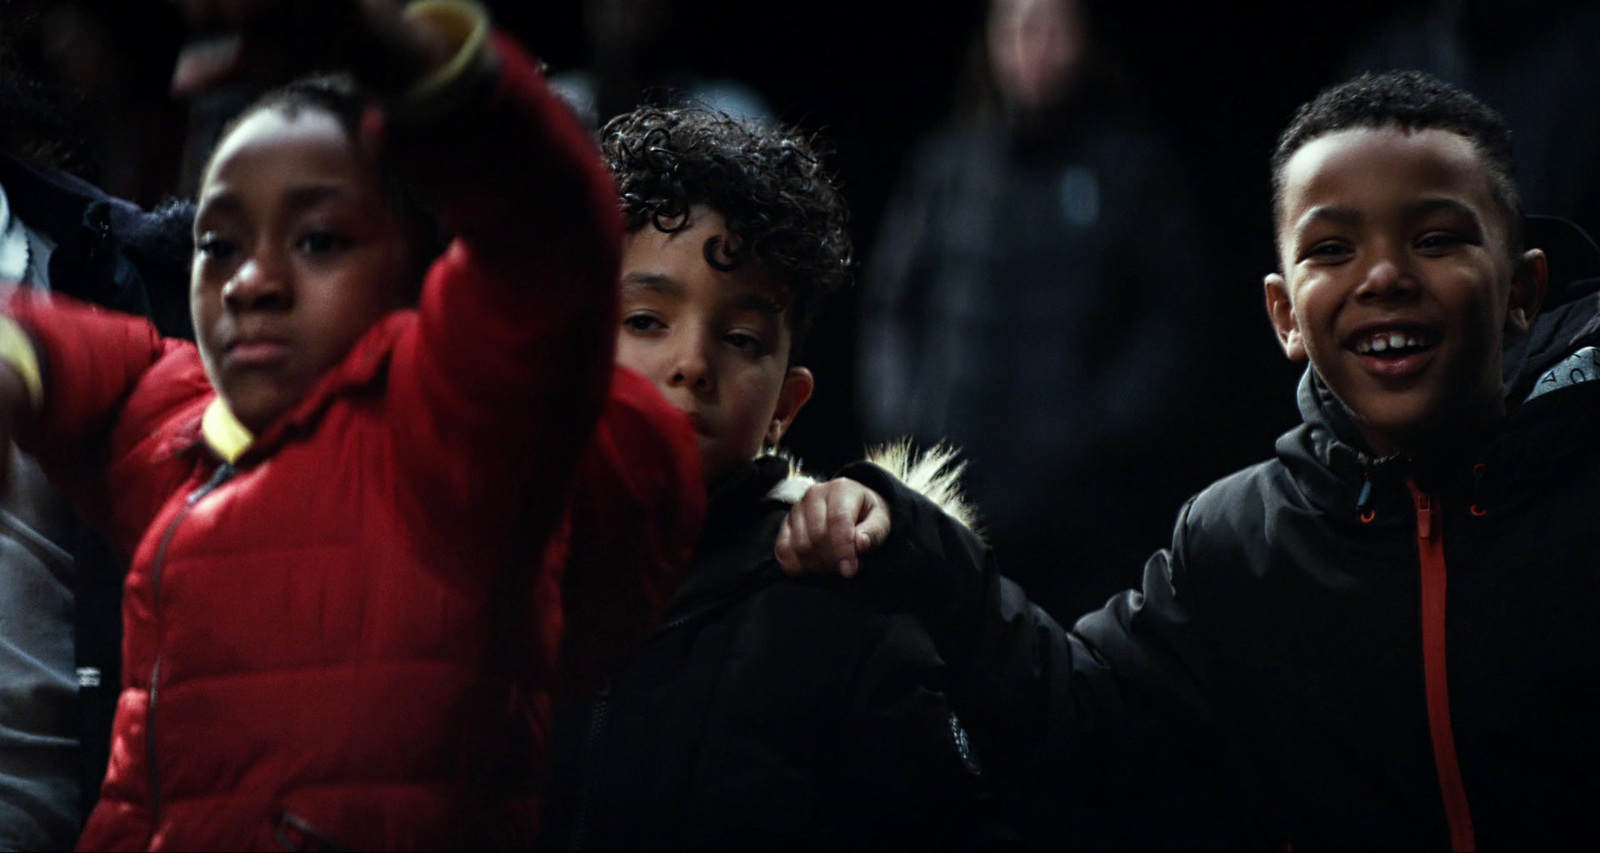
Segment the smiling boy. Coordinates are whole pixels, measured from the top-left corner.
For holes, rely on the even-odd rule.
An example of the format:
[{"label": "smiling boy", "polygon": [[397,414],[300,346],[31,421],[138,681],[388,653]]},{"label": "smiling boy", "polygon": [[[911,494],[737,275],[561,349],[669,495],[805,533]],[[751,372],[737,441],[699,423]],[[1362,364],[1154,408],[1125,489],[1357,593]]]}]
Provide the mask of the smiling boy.
[{"label": "smiling boy", "polygon": [[1479,430],[1505,414],[1501,388],[1501,342],[1525,333],[1543,295],[1544,257],[1538,249],[1521,251],[1520,207],[1509,173],[1509,148],[1498,150],[1452,129],[1356,125],[1307,139],[1305,130],[1286,139],[1274,168],[1281,273],[1269,274],[1265,283],[1268,312],[1288,357],[1313,363],[1318,376],[1347,408],[1368,448],[1379,456],[1424,449],[1442,431]]},{"label": "smiling boy", "polygon": [[[1063,631],[989,566],[914,579],[934,640],[957,674],[951,696],[989,760],[1037,802],[1048,844],[1262,846],[1278,849],[1576,847],[1594,834],[1600,674],[1600,525],[1600,398],[1594,280],[1562,282],[1543,317],[1547,267],[1542,252],[1525,248],[1507,127],[1473,96],[1418,72],[1357,77],[1304,106],[1281,138],[1273,162],[1278,270],[1265,278],[1265,304],[1287,356],[1310,364],[1297,394],[1304,423],[1277,440],[1276,458],[1217,481],[1181,509],[1171,548],[1150,558],[1142,591],[1128,592]],[[886,482],[867,480],[901,511],[891,535],[935,547],[961,532]]]}]

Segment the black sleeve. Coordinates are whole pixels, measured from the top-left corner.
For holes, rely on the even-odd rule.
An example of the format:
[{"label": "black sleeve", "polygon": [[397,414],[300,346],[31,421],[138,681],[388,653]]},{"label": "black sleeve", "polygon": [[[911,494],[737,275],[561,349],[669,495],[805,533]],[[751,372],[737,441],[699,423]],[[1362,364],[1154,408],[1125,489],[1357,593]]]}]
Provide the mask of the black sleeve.
[{"label": "black sleeve", "polygon": [[877,466],[858,462],[840,473],[883,494],[891,509],[891,538],[863,567],[862,577],[885,595],[905,597],[949,667],[948,696],[986,765],[1001,776],[1030,845],[1087,847],[1253,845],[1235,793],[1239,776],[1208,702],[1204,684],[1205,663],[1178,592],[1182,577],[1184,508],[1174,551],[1159,551],[1146,563],[1143,589],[1126,591],[1067,631],[1028,599],[1023,589],[1002,576],[993,554],[974,533]]}]

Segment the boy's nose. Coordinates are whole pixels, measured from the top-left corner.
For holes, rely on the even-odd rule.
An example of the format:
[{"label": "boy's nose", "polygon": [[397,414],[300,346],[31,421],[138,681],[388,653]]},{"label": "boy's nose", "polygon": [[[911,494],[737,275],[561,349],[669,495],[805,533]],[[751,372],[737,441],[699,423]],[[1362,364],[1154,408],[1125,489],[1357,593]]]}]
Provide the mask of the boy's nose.
[{"label": "boy's nose", "polygon": [[248,258],[240,265],[222,289],[222,297],[225,305],[232,310],[282,310],[290,305],[290,290],[284,276],[256,258]]},{"label": "boy's nose", "polygon": [[703,346],[697,343],[682,348],[677,354],[671,367],[670,383],[674,386],[687,387],[697,391],[709,390],[713,384],[713,372]]},{"label": "boy's nose", "polygon": [[1381,258],[1367,268],[1365,278],[1357,288],[1357,297],[1365,299],[1384,299],[1410,296],[1417,291],[1417,283],[1411,272],[1402,264],[1390,258]]}]

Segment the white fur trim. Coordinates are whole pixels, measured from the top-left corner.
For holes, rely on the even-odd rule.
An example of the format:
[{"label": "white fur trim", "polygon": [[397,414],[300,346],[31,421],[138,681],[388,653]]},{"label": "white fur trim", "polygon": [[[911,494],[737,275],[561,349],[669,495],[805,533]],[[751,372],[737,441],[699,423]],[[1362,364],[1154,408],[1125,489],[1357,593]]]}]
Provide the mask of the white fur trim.
[{"label": "white fur trim", "polygon": [[800,462],[783,450],[773,449],[766,452],[771,455],[779,456],[787,461],[789,470],[786,478],[773,486],[764,497],[769,500],[775,500],[792,505],[798,503],[808,489],[819,482],[813,477],[803,472]]},{"label": "white fur trim", "polygon": [[882,468],[911,489],[926,497],[952,518],[975,532],[980,532],[977,510],[960,491],[960,478],[968,462],[957,459],[957,449],[941,443],[919,453],[913,447],[910,439],[901,439],[888,444],[868,449],[866,460]]}]

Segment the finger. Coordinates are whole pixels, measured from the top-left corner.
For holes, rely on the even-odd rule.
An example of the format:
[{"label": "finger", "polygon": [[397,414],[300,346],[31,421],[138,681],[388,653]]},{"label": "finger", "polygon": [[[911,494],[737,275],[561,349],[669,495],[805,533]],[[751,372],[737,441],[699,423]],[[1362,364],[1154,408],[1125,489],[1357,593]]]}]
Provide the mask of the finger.
[{"label": "finger", "polygon": [[786,526],[790,534],[790,543],[796,560],[803,572],[819,573],[823,570],[815,552],[815,546],[803,513],[798,511],[802,508],[797,505],[786,521]]},{"label": "finger", "polygon": [[802,577],[805,573],[805,569],[795,552],[792,535],[787,518],[781,526],[774,547],[774,554],[780,566],[786,574],[792,577]]},{"label": "finger", "polygon": [[870,493],[871,497],[864,503],[862,515],[856,527],[856,542],[858,554],[872,550],[887,541],[891,528],[891,519],[886,502],[874,493]]},{"label": "finger", "polygon": [[836,567],[839,574],[845,577],[853,576],[858,568],[855,537],[856,517],[855,500],[849,495],[841,495],[829,507],[827,514],[827,527],[825,533],[825,557],[830,565]]}]

